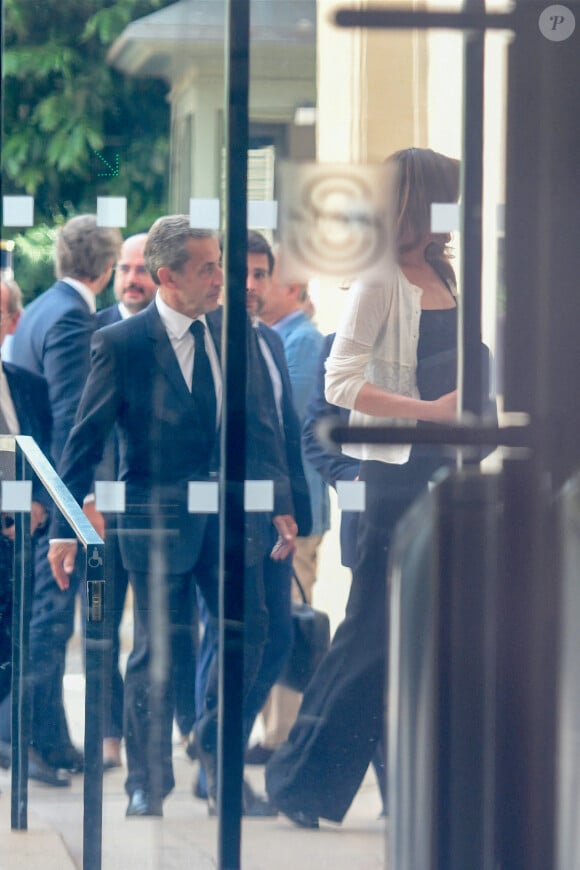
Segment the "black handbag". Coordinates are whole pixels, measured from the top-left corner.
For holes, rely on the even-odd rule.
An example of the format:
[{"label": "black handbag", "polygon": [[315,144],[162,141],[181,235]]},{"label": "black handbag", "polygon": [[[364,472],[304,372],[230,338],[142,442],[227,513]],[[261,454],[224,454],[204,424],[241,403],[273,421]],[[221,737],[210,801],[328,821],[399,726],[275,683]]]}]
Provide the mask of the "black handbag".
[{"label": "black handbag", "polygon": [[278,680],[280,684],[299,692],[303,692],[309,682],[330,645],[330,622],[327,614],[314,608],[308,603],[302,585],[294,572],[293,577],[302,598],[301,602],[292,602],[293,643],[291,651],[283,671]]}]

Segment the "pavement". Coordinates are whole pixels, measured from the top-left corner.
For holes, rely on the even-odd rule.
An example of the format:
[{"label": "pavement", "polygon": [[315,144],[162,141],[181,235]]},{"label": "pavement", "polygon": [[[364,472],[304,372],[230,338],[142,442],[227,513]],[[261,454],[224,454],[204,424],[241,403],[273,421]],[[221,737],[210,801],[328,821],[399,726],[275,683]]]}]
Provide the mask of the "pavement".
[{"label": "pavement", "polygon": [[[208,817],[206,803],[192,797],[191,788],[197,769],[176,740],[174,748],[175,790],[165,802],[163,819],[125,818],[127,799],[123,788],[125,768],[104,772],[102,870],[208,870],[217,866],[217,820]],[[380,801],[374,774],[369,771],[342,826],[322,822],[318,831],[298,829],[282,815],[276,818],[243,820],[241,868],[248,870],[385,870],[388,820],[379,819]],[[74,776],[71,788],[50,788],[34,782],[29,782],[28,831],[14,833],[10,828],[10,773],[0,769],[0,870],[80,870],[82,866],[83,776]],[[84,681],[78,632],[69,645],[65,683],[65,700],[71,733],[76,744],[82,747],[84,731]],[[329,580],[319,584],[315,605],[329,612],[333,629],[341,618],[350,579],[346,573],[341,576],[334,559],[326,570],[323,557],[321,576]],[[246,775],[255,789],[263,794],[263,767],[246,767]],[[123,646],[125,656],[130,646],[132,629],[129,608],[123,626]],[[334,548],[329,535],[328,552],[334,555]],[[259,729],[252,736],[259,739]]]},{"label": "pavement", "polygon": [[[217,867],[217,820],[208,817],[205,803],[192,797],[191,787],[196,771],[196,762],[191,763],[177,743],[174,752],[176,788],[164,805],[164,819],[125,819],[127,800],[123,787],[125,769],[107,771],[104,778],[102,870],[181,870],[186,867],[203,870]],[[369,772],[343,824],[339,826],[322,822],[319,831],[299,830],[281,814],[277,819],[244,819],[242,827],[242,869],[250,870],[378,870],[386,867],[385,852],[388,821],[379,818],[380,804],[374,776]],[[29,782],[28,831],[13,833],[10,829],[10,776],[3,770],[0,774],[0,869],[5,870],[71,870],[82,867],[82,776],[73,777],[72,788],[56,789]],[[263,789],[263,767],[246,768],[246,774],[256,789]]]},{"label": "pavement", "polygon": [[[216,867],[217,821],[208,817],[205,804],[192,798],[190,789],[194,767],[184,759],[176,758],[177,788],[164,805],[164,819],[126,819],[124,815],[127,801],[123,791],[124,772],[120,771],[107,772],[104,787],[102,868],[113,870],[181,870],[186,867],[204,870]],[[342,826],[322,823],[319,831],[298,830],[283,816],[273,819],[244,820],[242,828],[242,867],[247,870],[378,870],[385,867],[386,821],[378,819],[378,801],[373,780],[368,778]],[[0,802],[0,867],[4,870],[69,870],[82,867],[82,777],[77,777],[71,789],[50,789],[31,783],[29,798],[28,832],[10,832],[10,804],[7,775],[3,775]],[[261,773],[251,771],[251,781],[257,784]]]}]

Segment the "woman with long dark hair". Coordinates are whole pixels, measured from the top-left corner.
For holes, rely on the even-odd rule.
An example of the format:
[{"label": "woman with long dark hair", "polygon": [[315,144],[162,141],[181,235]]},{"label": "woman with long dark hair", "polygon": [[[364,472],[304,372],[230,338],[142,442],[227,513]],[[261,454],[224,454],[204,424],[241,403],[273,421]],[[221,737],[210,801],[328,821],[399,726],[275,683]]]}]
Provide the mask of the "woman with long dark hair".
[{"label": "woman with long dark hair", "polygon": [[[423,491],[436,470],[445,462],[440,452],[401,445],[362,445],[343,447],[344,452],[361,460],[360,479],[366,483],[366,509],[360,518],[357,557],[345,618],[335,633],[332,645],[305,693],[300,711],[286,743],[272,756],[266,771],[266,786],[272,802],[298,825],[317,828],[319,817],[340,823],[352,802],[384,729],[384,696],[387,637],[386,577],[389,546],[397,521]],[[431,204],[457,202],[459,195],[459,162],[428,149],[410,148],[393,154],[386,162],[394,169],[393,209],[397,262],[381,284],[356,283],[350,289],[347,304],[326,367],[326,400],[351,410],[350,422],[358,426],[393,421],[441,423],[456,415],[456,393],[434,389],[438,397],[422,398],[418,385],[419,368],[428,360],[456,348],[457,328],[455,277],[450,258],[450,236],[431,232]]]}]

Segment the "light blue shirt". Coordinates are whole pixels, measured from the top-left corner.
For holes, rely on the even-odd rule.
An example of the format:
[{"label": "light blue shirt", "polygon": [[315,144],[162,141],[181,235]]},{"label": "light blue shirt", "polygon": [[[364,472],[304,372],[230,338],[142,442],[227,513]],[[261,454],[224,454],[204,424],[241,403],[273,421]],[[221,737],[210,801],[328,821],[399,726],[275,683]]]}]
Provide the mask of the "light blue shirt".
[{"label": "light blue shirt", "polygon": [[[323,342],[323,336],[302,310],[298,310],[281,319],[272,326],[282,339],[292,387],[294,404],[302,426],[305,419],[308,402],[316,380],[319,359]],[[303,465],[310,495],[313,520],[312,535],[321,535],[330,528],[330,503],[327,485],[305,457],[302,450]]]}]

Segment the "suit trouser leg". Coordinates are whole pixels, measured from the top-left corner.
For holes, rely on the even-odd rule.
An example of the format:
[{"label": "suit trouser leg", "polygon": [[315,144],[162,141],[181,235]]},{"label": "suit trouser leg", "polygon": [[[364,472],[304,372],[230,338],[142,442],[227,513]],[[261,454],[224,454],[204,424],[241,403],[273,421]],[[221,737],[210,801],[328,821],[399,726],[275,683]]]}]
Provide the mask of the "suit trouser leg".
[{"label": "suit trouser leg", "polygon": [[425,478],[410,479],[407,471],[391,471],[392,467],[374,462],[361,464],[361,478],[367,482],[367,505],[359,526],[359,553],[344,620],[336,631],[330,649],[305,692],[299,714],[286,742],[273,756],[266,769],[266,786],[273,803],[282,810],[302,812],[341,822],[358,789],[384,729],[385,674],[387,638],[386,599],[386,576],[389,541],[395,524],[425,485]]},{"label": "suit trouser leg", "polygon": [[196,680],[197,652],[199,644],[199,617],[195,595],[192,602],[192,611],[189,621],[191,627],[189,631],[180,632],[175,640],[173,664],[174,664],[175,719],[181,735],[188,735],[194,728],[196,716]]},{"label": "suit trouser leg", "polygon": [[[244,739],[246,743],[256,717],[263,705],[265,699],[283,667],[291,648],[292,640],[292,621],[290,603],[290,574],[291,566],[288,561],[278,562],[271,561],[269,566],[265,559],[264,578],[264,600],[268,616],[268,631],[258,671],[245,697],[244,704]],[[198,603],[200,619],[204,629],[198,652],[198,663],[196,679],[196,697],[197,709],[202,711],[209,673],[218,652],[218,628],[217,621],[211,618],[203,597],[199,594]]]},{"label": "suit trouser leg", "polygon": [[64,707],[63,688],[67,644],[74,631],[75,599],[79,584],[78,574],[73,572],[69,589],[64,591],[59,589],[53,577],[47,559],[48,539],[46,533],[35,543],[34,558],[35,573],[30,628],[30,676],[32,692],[32,716],[31,739],[38,751],[44,755],[67,746],[71,743]]},{"label": "suit trouser leg", "polygon": [[248,742],[256,717],[264,705],[282,670],[291,650],[293,636],[291,602],[290,598],[292,566],[290,560],[278,561],[271,560],[268,555],[264,561],[264,589],[265,603],[268,615],[268,634],[259,669],[244,703],[244,746]]},{"label": "suit trouser leg", "polygon": [[105,708],[104,736],[119,739],[123,736],[123,711],[124,685],[119,667],[120,647],[120,628],[125,606],[128,583],[128,573],[123,565],[119,548],[116,524],[107,527],[106,548],[106,559],[108,583],[107,606],[105,610],[105,628],[108,645],[106,667],[110,673],[110,703]]},{"label": "suit trouser leg", "polygon": [[125,788],[130,795],[136,788],[143,788],[155,801],[164,798],[174,787],[171,738],[174,706],[175,672],[174,663],[179,652],[181,636],[191,631],[192,600],[195,593],[195,584],[192,572],[164,576],[164,589],[155,591],[160,607],[150,607],[149,577],[144,573],[130,572],[134,601],[134,647],[128,659],[125,683],[125,732],[128,772]]},{"label": "suit trouser leg", "polygon": [[[211,617],[206,626],[206,633],[202,639],[200,650],[200,661],[205,664],[207,675],[207,683],[204,691],[201,685],[199,690],[203,695],[203,705],[199,711],[195,729],[196,740],[204,758],[208,780],[208,790],[215,795],[217,784],[215,780],[215,761],[217,753],[218,685],[217,620],[210,610]],[[245,589],[244,681],[244,708],[249,693],[259,671],[267,636],[268,616],[264,601],[262,565],[246,566],[244,589]],[[207,769],[210,758],[214,763],[214,770]],[[202,680],[202,671],[198,670],[197,678]]]}]

